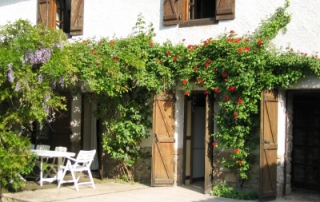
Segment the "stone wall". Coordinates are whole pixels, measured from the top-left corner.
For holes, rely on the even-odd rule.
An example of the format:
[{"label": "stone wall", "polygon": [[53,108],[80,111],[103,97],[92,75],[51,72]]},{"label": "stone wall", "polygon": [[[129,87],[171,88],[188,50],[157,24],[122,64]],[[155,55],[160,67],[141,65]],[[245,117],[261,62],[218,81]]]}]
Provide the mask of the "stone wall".
[{"label": "stone wall", "polygon": [[179,185],[183,183],[183,149],[181,148],[179,149],[175,149],[174,158],[174,181],[175,185]]},{"label": "stone wall", "polygon": [[[150,183],[151,179],[151,162],[152,164],[151,154],[152,148],[150,147],[143,147],[140,149],[144,152],[149,152],[149,158],[143,159],[138,159],[133,171],[134,179],[135,181],[140,182],[146,183]],[[118,161],[112,159],[106,155],[103,160],[104,164],[104,171],[103,176],[106,178],[111,178],[115,179],[121,177],[120,172],[120,167]]]},{"label": "stone wall", "polygon": [[213,166],[213,186],[224,181],[226,181],[228,186],[231,186],[239,190],[241,190],[247,192],[251,192],[253,191],[257,193],[259,192],[259,158],[260,153],[259,151],[259,147],[256,147],[258,148],[251,153],[251,154],[255,161],[251,168],[251,170],[249,174],[249,179],[242,181],[240,179],[239,174],[238,174],[234,171],[229,169],[222,166],[220,162],[221,162],[222,158],[228,158],[229,155],[231,151],[223,149],[214,149]]}]

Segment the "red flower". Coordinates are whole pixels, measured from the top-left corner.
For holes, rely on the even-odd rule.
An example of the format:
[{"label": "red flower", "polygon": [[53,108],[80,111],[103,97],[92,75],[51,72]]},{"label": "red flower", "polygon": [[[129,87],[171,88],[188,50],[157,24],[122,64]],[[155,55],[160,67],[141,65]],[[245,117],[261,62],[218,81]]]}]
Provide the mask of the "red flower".
[{"label": "red flower", "polygon": [[177,57],[173,57],[173,61],[177,61]]},{"label": "red flower", "polygon": [[170,55],[172,53],[169,51],[167,51],[167,55]]},{"label": "red flower", "polygon": [[238,104],[242,104],[242,99],[240,97],[238,100]]},{"label": "red flower", "polygon": [[182,41],[185,41],[185,39],[182,39]]},{"label": "red flower", "polygon": [[113,57],[113,61],[116,61],[114,62],[118,61],[118,58],[117,57]]},{"label": "red flower", "polygon": [[227,96],[224,97],[225,101],[229,101],[229,97]]},{"label": "red flower", "polygon": [[151,47],[154,45],[153,42],[150,42],[149,45]]},{"label": "red flower", "polygon": [[207,63],[205,63],[205,67],[208,67],[210,65]]},{"label": "red flower", "polygon": [[246,44],[247,43],[249,42],[249,39],[246,39],[244,40]]},{"label": "red flower", "polygon": [[238,163],[240,166],[242,165],[242,161],[239,160]]},{"label": "red flower", "polygon": [[228,38],[228,41],[232,43],[233,41],[233,39],[232,38]]},{"label": "red flower", "polygon": [[217,146],[217,144],[218,143],[214,142],[213,141],[212,146],[216,147],[214,146]]},{"label": "red flower", "polygon": [[199,46],[198,45],[194,46],[196,47],[197,50]]},{"label": "red flower", "polygon": [[94,50],[92,50],[92,54],[96,55],[98,53]]},{"label": "red flower", "polygon": [[187,48],[191,50],[193,47],[192,45],[188,45]]},{"label": "red flower", "polygon": [[263,44],[262,40],[258,40],[257,44],[260,46]]},{"label": "red flower", "polygon": [[230,34],[235,34],[235,31],[234,30],[230,30]]},{"label": "red flower", "polygon": [[185,95],[187,95],[188,97],[189,93],[188,90],[187,92],[186,90]]},{"label": "red flower", "polygon": [[116,43],[114,41],[110,41],[110,44],[113,45]]},{"label": "red flower", "polygon": [[83,43],[87,43],[87,40],[83,40]]},{"label": "red flower", "polygon": [[205,81],[201,81],[201,84],[204,85],[205,83]]},{"label": "red flower", "polygon": [[227,76],[227,73],[226,72],[222,72],[222,76],[225,77]]},{"label": "red flower", "polygon": [[219,93],[220,92],[218,88],[216,88],[214,89],[215,93]]},{"label": "red flower", "polygon": [[232,86],[230,86],[228,90],[231,92],[235,91],[236,89],[236,87]]},{"label": "red flower", "polygon": [[226,78],[223,80],[226,82],[229,80]]},{"label": "red flower", "polygon": [[250,51],[250,48],[246,46],[244,49],[245,53],[246,52]]},{"label": "red flower", "polygon": [[194,68],[194,71],[197,71],[198,69],[198,67],[196,65]]},{"label": "red flower", "polygon": [[197,82],[200,83],[201,81],[201,79],[199,78],[197,78]]},{"label": "red flower", "polygon": [[185,86],[188,82],[185,78],[182,82]]},{"label": "red flower", "polygon": [[206,63],[210,63],[212,61],[209,59],[207,59]]},{"label": "red flower", "polygon": [[242,53],[242,48],[239,48],[238,51],[238,53]]},{"label": "red flower", "polygon": [[209,94],[209,92],[210,91],[206,90],[205,89],[204,94]]},{"label": "red flower", "polygon": [[237,147],[234,151],[235,151],[236,154],[237,152],[238,154],[239,150]]},{"label": "red flower", "polygon": [[242,39],[240,38],[238,38],[234,41],[236,41],[236,43],[240,43]]},{"label": "red flower", "polygon": [[235,112],[233,116],[235,117],[233,118],[238,118],[238,114],[236,113]]}]

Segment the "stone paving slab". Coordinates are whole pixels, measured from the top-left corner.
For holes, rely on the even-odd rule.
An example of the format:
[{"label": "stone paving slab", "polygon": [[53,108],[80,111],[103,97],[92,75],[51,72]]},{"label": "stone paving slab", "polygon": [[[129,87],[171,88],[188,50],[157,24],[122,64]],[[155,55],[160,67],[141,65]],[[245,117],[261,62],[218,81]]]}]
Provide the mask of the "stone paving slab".
[{"label": "stone paving slab", "polygon": [[210,201],[222,201],[231,202],[236,200],[226,199],[218,197],[214,197],[207,194],[202,194],[200,189],[189,186],[161,187],[151,187],[147,185],[136,183],[132,184],[128,183],[118,183],[110,181],[110,182],[96,184],[96,189],[92,189],[92,187],[88,185],[79,187],[78,193],[75,189],[73,185],[69,185],[59,188],[52,187],[45,189],[40,189],[15,193],[4,193],[4,202],[60,202],[64,201],[75,202],[86,202],[91,201],[98,202],[102,201],[131,202],[137,202],[150,201],[154,202],[159,201],[163,202],[166,201],[170,202],[173,201],[201,201],[205,202]]},{"label": "stone paving slab", "polygon": [[[77,192],[72,184],[57,188],[51,184],[49,188],[45,188],[26,191],[15,193],[5,193],[4,196],[3,202],[61,202],[65,201],[72,202],[103,202],[107,201],[124,202],[178,202],[244,202],[257,202],[257,200],[237,200],[211,196],[211,195],[202,193],[202,189],[198,187],[188,186],[160,187],[152,187],[144,184],[136,183],[133,184],[129,183],[118,183],[114,181],[108,181],[103,183],[97,183],[95,189],[88,185],[82,186],[79,187],[79,191]],[[293,200],[280,199],[275,201],[282,202],[293,202]]]}]

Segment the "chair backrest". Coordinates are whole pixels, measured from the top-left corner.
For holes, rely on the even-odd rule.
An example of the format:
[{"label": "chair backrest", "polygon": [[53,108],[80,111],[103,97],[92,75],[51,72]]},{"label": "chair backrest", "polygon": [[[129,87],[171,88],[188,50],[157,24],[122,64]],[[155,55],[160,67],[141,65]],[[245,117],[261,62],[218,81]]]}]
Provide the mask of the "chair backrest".
[{"label": "chair backrest", "polygon": [[96,151],[97,150],[84,151],[86,150],[80,150],[78,154],[76,159],[77,163],[87,163],[85,164],[90,163],[91,165],[91,163],[94,159],[94,158]]},{"label": "chair backrest", "polygon": [[59,146],[57,147],[55,147],[55,151],[66,152],[67,152],[67,147],[63,147]]},{"label": "chair backrest", "polygon": [[36,149],[39,150],[50,150],[50,145],[37,145]]}]

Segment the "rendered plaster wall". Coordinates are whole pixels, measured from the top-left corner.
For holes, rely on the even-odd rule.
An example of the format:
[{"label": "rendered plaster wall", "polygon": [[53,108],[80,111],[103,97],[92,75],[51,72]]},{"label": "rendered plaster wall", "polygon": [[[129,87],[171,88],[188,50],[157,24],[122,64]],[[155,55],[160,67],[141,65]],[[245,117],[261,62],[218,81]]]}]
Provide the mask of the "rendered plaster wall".
[{"label": "rendered plaster wall", "polygon": [[[161,43],[169,39],[175,43],[181,42],[185,38],[185,44],[194,44],[211,37],[216,38],[219,34],[233,30],[240,36],[247,33],[254,32],[262,20],[268,18],[275,11],[277,7],[284,5],[285,0],[272,1],[264,0],[248,0],[244,1],[240,0],[236,0],[236,17],[234,20],[220,21],[218,25],[197,26],[184,28],[179,28],[177,25],[167,26],[162,25],[163,0],[137,0],[133,3],[128,0],[99,0],[91,1],[85,0],[84,11],[84,35],[78,37],[82,38],[119,37],[126,37],[132,33],[132,27],[135,26],[138,14],[144,15],[144,20],[147,24],[152,23],[156,34],[155,41]],[[277,47],[282,48],[289,46],[296,50],[310,54],[315,53],[319,51],[320,44],[314,42],[319,41],[320,35],[319,31],[320,23],[319,19],[320,15],[318,11],[320,7],[320,1],[316,0],[309,0],[308,3],[298,0],[292,0],[287,12],[292,13],[292,20],[287,26],[287,32],[279,34],[273,41]],[[18,19],[27,19],[35,24],[37,17],[37,0],[0,0],[0,25],[4,25],[9,21],[14,21]]]}]

